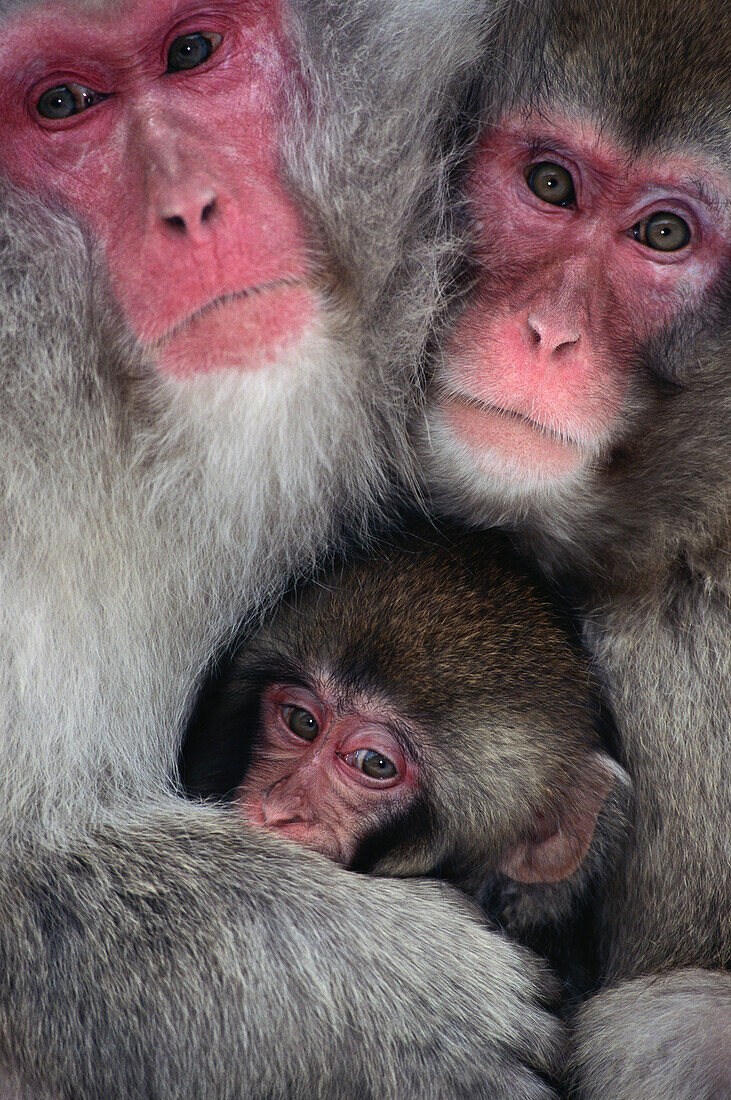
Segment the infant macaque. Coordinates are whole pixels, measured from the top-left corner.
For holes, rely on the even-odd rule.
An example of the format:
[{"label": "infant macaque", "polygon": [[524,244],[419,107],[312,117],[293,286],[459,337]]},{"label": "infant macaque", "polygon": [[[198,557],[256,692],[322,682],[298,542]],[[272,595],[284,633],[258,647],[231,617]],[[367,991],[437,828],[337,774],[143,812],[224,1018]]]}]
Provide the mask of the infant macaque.
[{"label": "infant macaque", "polygon": [[183,756],[183,779],[191,795],[230,800],[245,822],[313,850],[351,869],[382,875],[438,875],[471,892],[499,924],[525,940],[542,928],[563,925],[596,890],[622,838],[627,776],[601,745],[607,721],[585,658],[561,611],[499,533],[436,531],[409,534],[372,558],[347,561],[320,581],[296,592],[264,627],[238,650],[189,736]]}]

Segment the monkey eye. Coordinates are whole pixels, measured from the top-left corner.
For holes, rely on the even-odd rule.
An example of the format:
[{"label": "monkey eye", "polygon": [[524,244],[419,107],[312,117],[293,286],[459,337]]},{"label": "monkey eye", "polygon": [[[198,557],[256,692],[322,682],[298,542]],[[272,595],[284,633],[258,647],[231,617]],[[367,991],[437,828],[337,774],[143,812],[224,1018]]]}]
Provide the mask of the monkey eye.
[{"label": "monkey eye", "polygon": [[639,222],[632,227],[632,234],[636,240],[654,250],[665,252],[674,252],[682,249],[689,243],[691,235],[690,228],[684,219],[675,214],[667,212],[657,212],[650,217]]},{"label": "monkey eye", "polygon": [[373,779],[391,779],[397,776],[398,771],[392,760],[372,749],[360,749],[346,755],[345,759],[348,764]]},{"label": "monkey eye", "polygon": [[53,120],[63,120],[94,106],[108,97],[91,89],[77,84],[73,83],[52,87],[44,92],[37,101],[36,108],[38,112],[42,117]]},{"label": "monkey eye", "polygon": [[526,179],[529,188],[539,199],[550,204],[558,206],[570,206],[576,201],[576,197],[572,177],[569,171],[562,166],[551,162],[540,162],[529,169]]},{"label": "monkey eye", "polygon": [[195,68],[207,61],[221,42],[221,34],[206,34],[195,32],[178,37],[174,40],[169,48],[167,58],[167,72],[179,72]]},{"label": "monkey eye", "polygon": [[283,719],[288,728],[297,736],[308,741],[313,741],[318,736],[319,726],[314,716],[308,711],[303,708],[284,704],[281,709]]}]

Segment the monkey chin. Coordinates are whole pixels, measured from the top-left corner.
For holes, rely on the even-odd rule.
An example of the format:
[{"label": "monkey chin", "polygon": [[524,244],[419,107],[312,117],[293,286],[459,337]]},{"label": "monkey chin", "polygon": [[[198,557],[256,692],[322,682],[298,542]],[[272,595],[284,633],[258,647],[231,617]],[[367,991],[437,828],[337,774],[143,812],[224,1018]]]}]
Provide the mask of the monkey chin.
[{"label": "monkey chin", "polygon": [[292,822],[280,827],[270,828],[266,830],[272,835],[278,836],[307,850],[318,854],[339,865],[347,867],[351,861],[353,853],[345,848],[334,832],[325,826],[301,822]]},{"label": "monkey chin", "polygon": [[[292,552],[288,563],[293,569],[301,546],[306,547],[312,531],[331,531],[335,506],[347,510],[350,499],[371,501],[376,490],[365,485],[368,468],[362,457],[373,452],[375,429],[372,417],[363,417],[360,391],[364,366],[355,351],[327,334],[293,345],[279,360],[256,371],[225,370],[198,374],[185,380],[162,377],[158,380],[167,401],[166,444],[187,463],[194,454],[196,475],[205,485],[206,515],[196,516],[196,529],[214,532],[219,553],[240,574],[250,551],[255,574],[268,574],[268,568],[282,570],[274,555],[261,562],[260,534],[291,515]],[[259,473],[263,468],[269,473],[263,486]],[[328,478],[329,492],[322,493],[322,483]]]},{"label": "monkey chin", "polygon": [[430,498],[444,513],[464,518],[465,510],[482,523],[507,523],[530,516],[534,509],[559,508],[576,500],[592,478],[599,452],[561,439],[519,418],[478,407],[467,412],[474,429],[470,432],[462,421],[463,408],[450,411],[441,403],[432,402],[427,410],[424,422],[416,431],[416,443]]},{"label": "monkey chin", "polygon": [[281,358],[282,354],[302,341],[311,339],[319,311],[313,292],[304,286],[285,283],[225,296],[210,303],[177,325],[163,338],[147,348],[161,374],[184,380],[198,375],[230,370],[245,372],[255,371]]}]

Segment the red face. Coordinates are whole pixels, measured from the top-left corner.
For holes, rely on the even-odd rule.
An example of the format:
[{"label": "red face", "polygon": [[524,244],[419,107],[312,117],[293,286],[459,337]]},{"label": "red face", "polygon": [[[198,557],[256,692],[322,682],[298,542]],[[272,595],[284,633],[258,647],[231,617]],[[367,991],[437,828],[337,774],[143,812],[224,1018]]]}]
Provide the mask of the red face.
[{"label": "red face", "polygon": [[729,183],[717,172],[690,158],[629,160],[620,148],[591,128],[563,119],[532,118],[507,120],[483,137],[467,186],[476,232],[477,285],[469,305],[459,319],[448,349],[448,361],[435,402],[434,424],[463,464],[472,461],[499,480],[525,482],[564,478],[585,466],[615,435],[631,399],[631,374],[638,348],[696,306],[720,272],[729,255]]},{"label": "red face", "polygon": [[273,831],[347,866],[353,860],[360,841],[384,824],[390,814],[407,810],[416,794],[416,769],[413,761],[406,757],[383,714],[365,707],[341,712],[334,699],[294,684],[275,684],[265,690],[262,700],[260,736],[250,768],[236,798],[249,824]]},{"label": "red face", "polygon": [[279,0],[128,0],[121,6],[90,12],[53,3],[5,22],[0,75],[0,107],[4,119],[0,167],[20,187],[60,200],[83,218],[103,245],[114,290],[134,331],[164,372],[180,376],[229,367],[246,369],[268,361],[313,322],[315,299],[308,281],[304,226],[280,175],[279,138],[284,106],[284,79],[293,66],[285,44]]}]

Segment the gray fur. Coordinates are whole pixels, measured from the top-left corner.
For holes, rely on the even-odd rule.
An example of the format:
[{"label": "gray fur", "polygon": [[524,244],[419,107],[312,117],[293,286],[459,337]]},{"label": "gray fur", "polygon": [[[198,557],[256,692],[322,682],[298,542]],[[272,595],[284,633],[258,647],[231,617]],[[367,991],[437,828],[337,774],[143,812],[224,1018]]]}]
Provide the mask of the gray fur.
[{"label": "gray fur", "polygon": [[[729,367],[731,302],[727,268],[699,310],[639,352],[631,404],[622,431],[589,468],[549,490],[491,484],[453,450],[448,450],[438,425],[428,422],[422,437],[427,479],[439,508],[476,524],[495,523],[511,528],[543,570],[573,591],[584,617],[584,634],[618,725],[622,760],[631,775],[635,794],[634,836],[603,915],[607,975],[617,980],[677,968],[667,987],[683,986],[683,998],[668,997],[665,1036],[677,1040],[696,1074],[687,1071],[672,1042],[661,1039],[642,983],[603,996],[584,1010],[575,1060],[578,1076],[590,1097],[670,1097],[686,1100],[713,1094],[721,1059],[728,1078],[731,1048],[721,1049],[704,1070],[709,1040],[694,1021],[727,1012],[731,986],[731,835],[730,831],[731,631],[731,395]],[[700,152],[728,175],[731,155],[727,125],[731,112],[731,24],[724,0],[688,5],[679,0],[660,5],[647,0],[601,5],[555,1],[542,6],[543,27],[536,29],[535,12],[520,10],[504,39],[532,43],[528,60],[517,46],[497,98],[501,104],[528,96],[547,104],[569,102],[628,144],[630,151]],[[729,209],[718,209],[721,232],[729,233]],[[718,970],[712,978],[698,972],[698,967]],[[621,1088],[615,1079],[622,1059]]]},{"label": "gray fur", "polygon": [[[562,1042],[558,1024],[543,1008],[551,984],[531,957],[484,930],[462,901],[432,885],[372,882],[241,832],[217,813],[180,803],[170,784],[180,738],[200,676],[240,622],[336,544],[341,529],[362,532],[409,470],[404,429],[415,370],[434,300],[443,242],[439,197],[443,172],[423,152],[438,143],[438,117],[450,116],[451,89],[474,58],[484,19],[456,0],[447,21],[437,0],[383,6],[374,0],[301,2],[290,23],[310,84],[310,115],[292,92],[287,169],[336,276],[323,291],[323,333],[258,375],[205,378],[181,387],[155,376],[126,339],[105,300],[104,279],[87,241],[73,223],[3,189],[0,198],[0,372],[0,701],[0,1055],[23,1096],[114,1100],[247,1097],[550,1097],[539,1074],[553,1068]],[[409,310],[396,292],[406,264],[421,288]]]},{"label": "gray fur", "polygon": [[[343,1097],[533,1097],[547,1100],[553,1093],[535,1077],[530,1065],[551,1066],[556,1059],[556,1041],[535,993],[544,979],[533,958],[495,934],[488,940],[477,915],[433,884],[402,884],[347,875],[326,861],[267,838],[242,838],[240,822],[215,811],[185,805],[137,815],[137,822],[101,828],[60,852],[24,847],[4,888],[3,939],[23,946],[12,953],[15,981],[3,990],[3,1036],[30,1082],[40,1080],[60,1096],[139,1098],[187,1096],[199,1100],[257,1097],[339,1100]],[[27,1011],[30,994],[42,997],[36,1012]]]},{"label": "gray fur", "polygon": [[663,1100],[669,1097],[692,1097],[696,1100],[723,1100],[731,1095],[731,1067],[727,1053],[731,1047],[731,992],[727,976],[718,972],[688,969],[632,980],[598,995],[579,1014],[576,1026],[577,1047],[582,1053],[581,1063],[583,1087],[580,1095],[588,1100]]}]

